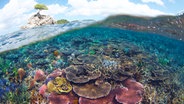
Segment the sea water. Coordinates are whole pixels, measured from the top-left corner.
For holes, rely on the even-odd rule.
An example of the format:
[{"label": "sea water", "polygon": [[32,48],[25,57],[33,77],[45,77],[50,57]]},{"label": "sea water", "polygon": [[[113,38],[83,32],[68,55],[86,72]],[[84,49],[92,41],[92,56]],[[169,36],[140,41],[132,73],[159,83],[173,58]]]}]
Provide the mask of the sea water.
[{"label": "sea water", "polygon": [[[26,69],[28,63],[32,63],[34,67],[38,68],[43,69],[49,73],[52,72],[50,64],[54,58],[50,56],[56,50],[67,54],[67,52],[71,56],[66,58],[76,57],[74,56],[78,54],[96,54],[90,50],[95,50],[94,48],[98,49],[102,48],[102,55],[103,53],[103,47],[115,46],[117,51],[124,51],[124,53],[128,52],[130,48],[136,53],[136,49],[142,52],[146,55],[154,56],[155,60],[152,61],[157,61],[157,63],[163,67],[165,64],[165,69],[169,71],[169,73],[174,73],[180,71],[180,73],[177,73],[179,86],[176,86],[180,89],[184,89],[182,85],[183,85],[184,71],[182,71],[184,67],[184,42],[156,34],[126,30],[112,28],[106,27],[87,27],[80,29],[73,30],[65,33],[62,33],[54,37],[48,38],[43,38],[44,37],[51,34],[57,34],[62,31],[60,31],[59,27],[51,29],[45,25],[44,27],[16,32],[10,36],[4,36],[1,40],[0,50],[2,53],[0,54],[1,66],[1,77],[0,75],[1,80],[9,81],[3,76],[3,68],[7,68],[12,71],[14,67],[18,68],[22,67]],[[65,60],[68,59],[59,60],[60,64],[53,67],[65,68],[71,64]],[[1,91],[4,91],[1,86],[10,88],[5,91],[15,90],[9,85],[4,84],[0,86]],[[14,49],[11,47],[15,47],[19,49],[10,50],[6,48]],[[27,45],[20,48],[20,44]],[[32,39],[33,40],[39,41],[32,43]],[[150,62],[151,62],[151,58],[148,58]],[[22,40],[20,43],[17,41]],[[25,36],[27,38],[22,38]],[[42,41],[42,39],[47,39]],[[1,93],[1,98],[3,95]],[[16,82],[12,82],[12,84]]]}]

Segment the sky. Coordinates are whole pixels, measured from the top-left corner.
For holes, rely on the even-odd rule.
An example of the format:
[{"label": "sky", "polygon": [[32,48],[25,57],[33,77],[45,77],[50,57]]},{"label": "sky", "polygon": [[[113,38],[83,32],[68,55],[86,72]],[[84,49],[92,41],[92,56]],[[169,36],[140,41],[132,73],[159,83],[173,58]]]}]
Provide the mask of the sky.
[{"label": "sky", "polygon": [[32,15],[37,13],[37,10],[34,9],[34,5],[38,3],[44,4],[50,9],[42,11],[41,10],[41,14],[45,14],[49,15],[55,19],[55,20],[62,19],[66,19],[70,21],[75,20],[91,19],[98,20],[102,20],[106,18],[111,15],[124,14],[136,15],[147,16],[170,15],[176,15],[179,13],[184,11],[184,6],[183,8],[184,0],[0,0],[0,35],[3,35],[18,30],[21,26],[26,25],[26,24],[31,16]]}]

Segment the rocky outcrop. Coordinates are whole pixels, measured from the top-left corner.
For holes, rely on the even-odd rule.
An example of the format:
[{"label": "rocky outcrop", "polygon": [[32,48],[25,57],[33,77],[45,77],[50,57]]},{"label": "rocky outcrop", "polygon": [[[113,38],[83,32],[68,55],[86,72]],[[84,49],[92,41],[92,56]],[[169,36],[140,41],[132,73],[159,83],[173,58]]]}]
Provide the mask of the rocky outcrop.
[{"label": "rocky outcrop", "polygon": [[20,27],[23,29],[31,28],[44,25],[54,24],[57,22],[53,20],[53,18],[48,15],[40,15],[36,14],[32,16],[31,16],[28,21],[28,24],[24,26]]}]

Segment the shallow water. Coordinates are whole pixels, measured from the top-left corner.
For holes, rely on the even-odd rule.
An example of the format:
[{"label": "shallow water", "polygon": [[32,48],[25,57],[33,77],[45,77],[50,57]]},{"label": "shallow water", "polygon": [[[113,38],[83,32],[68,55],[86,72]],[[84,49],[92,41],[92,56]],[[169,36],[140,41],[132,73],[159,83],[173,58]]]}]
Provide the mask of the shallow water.
[{"label": "shallow water", "polygon": [[[85,55],[94,55],[100,57],[103,63],[104,67],[113,67],[117,65],[120,59],[121,61],[122,56],[129,59],[133,63],[135,63],[137,69],[145,71],[146,74],[140,75],[144,76],[140,79],[134,76],[131,77],[140,82],[145,86],[150,85],[157,91],[159,100],[154,103],[170,103],[169,99],[173,100],[173,99],[182,97],[183,95],[176,93],[184,90],[183,85],[184,85],[183,78],[184,70],[183,72],[184,64],[184,42],[162,36],[155,34],[135,32],[136,31],[122,30],[113,28],[101,27],[87,27],[85,28],[71,31],[54,37],[46,40],[28,45],[15,50],[4,52],[0,54],[1,68],[0,76],[2,80],[8,78],[2,74],[5,74],[7,70],[10,73],[14,73],[11,71],[15,68],[23,68],[31,72],[33,70],[28,70],[27,65],[31,62],[33,69],[43,69],[45,72],[50,73],[57,68],[63,69],[75,63],[73,61],[78,55],[84,54]],[[155,76],[158,77],[156,81],[152,79],[148,80],[143,78],[151,77],[155,78],[153,74],[152,70],[164,70],[168,73],[162,76],[173,78],[174,77],[177,79],[168,79],[165,83],[165,80],[157,83],[158,79],[160,80],[163,78],[160,76]],[[2,84],[0,87],[1,91],[14,91],[15,88],[11,88],[11,85]],[[167,89],[165,85],[173,85],[173,87],[178,89],[170,89],[170,92],[162,94],[166,97],[164,99],[161,92]],[[55,51],[57,52],[61,52],[63,56],[58,61],[53,55]],[[18,31],[12,36],[8,37],[13,39],[21,35]],[[13,80],[12,83],[20,87],[20,83],[18,84]],[[146,57],[138,59],[139,54],[140,54]],[[57,64],[53,65],[52,63],[55,59]],[[109,61],[103,57],[110,57]],[[6,90],[2,87],[7,87],[10,89]],[[138,65],[139,61],[144,64]],[[2,70],[8,69],[4,72],[2,71]],[[30,75],[28,71],[27,76]],[[158,89],[162,90],[160,93]],[[144,100],[146,103],[146,96]],[[113,50],[113,52],[107,52]],[[171,72],[173,74],[167,74]],[[1,98],[2,96],[5,94],[1,94]],[[172,95],[173,91],[175,93]],[[73,59],[72,62],[70,59]],[[122,61],[119,63],[123,63]],[[173,96],[172,98],[169,96]],[[159,88],[162,87],[163,89]]]}]

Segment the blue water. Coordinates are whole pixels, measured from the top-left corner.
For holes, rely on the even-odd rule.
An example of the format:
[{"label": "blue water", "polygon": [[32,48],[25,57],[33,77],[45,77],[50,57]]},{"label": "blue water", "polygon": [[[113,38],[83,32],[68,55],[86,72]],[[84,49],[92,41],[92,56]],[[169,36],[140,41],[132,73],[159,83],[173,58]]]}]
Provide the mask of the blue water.
[{"label": "blue water", "polygon": [[[0,56],[4,61],[3,65],[7,59],[9,62],[8,66],[10,70],[15,67],[17,68],[21,67],[26,68],[27,63],[32,63],[34,67],[44,69],[50,73],[52,68],[49,64],[53,59],[52,55],[55,50],[71,55],[72,53],[76,55],[79,53],[86,54],[90,52],[94,47],[98,50],[102,49],[102,55],[104,47],[115,46],[117,51],[124,51],[125,54],[131,50],[133,53],[132,54],[142,53],[146,56],[154,57],[154,59],[148,57],[148,61],[158,64],[166,69],[170,72],[176,72],[183,69],[184,65],[184,42],[163,36],[155,34],[147,33],[142,33],[133,31],[116,29],[112,28],[102,27],[86,27],[86,28],[75,30],[69,32],[63,33],[52,38],[46,39],[46,40],[30,44],[17,49],[1,53]],[[69,66],[69,63],[65,59],[60,61],[59,67],[62,68]],[[183,86],[183,71],[178,76],[180,82]],[[22,35],[18,33],[11,37],[12,38],[15,36]],[[52,67],[58,67],[57,65]],[[128,57],[132,57],[130,56],[127,54]],[[2,68],[1,66],[1,70],[3,70]],[[1,74],[2,76],[2,71]]]}]

